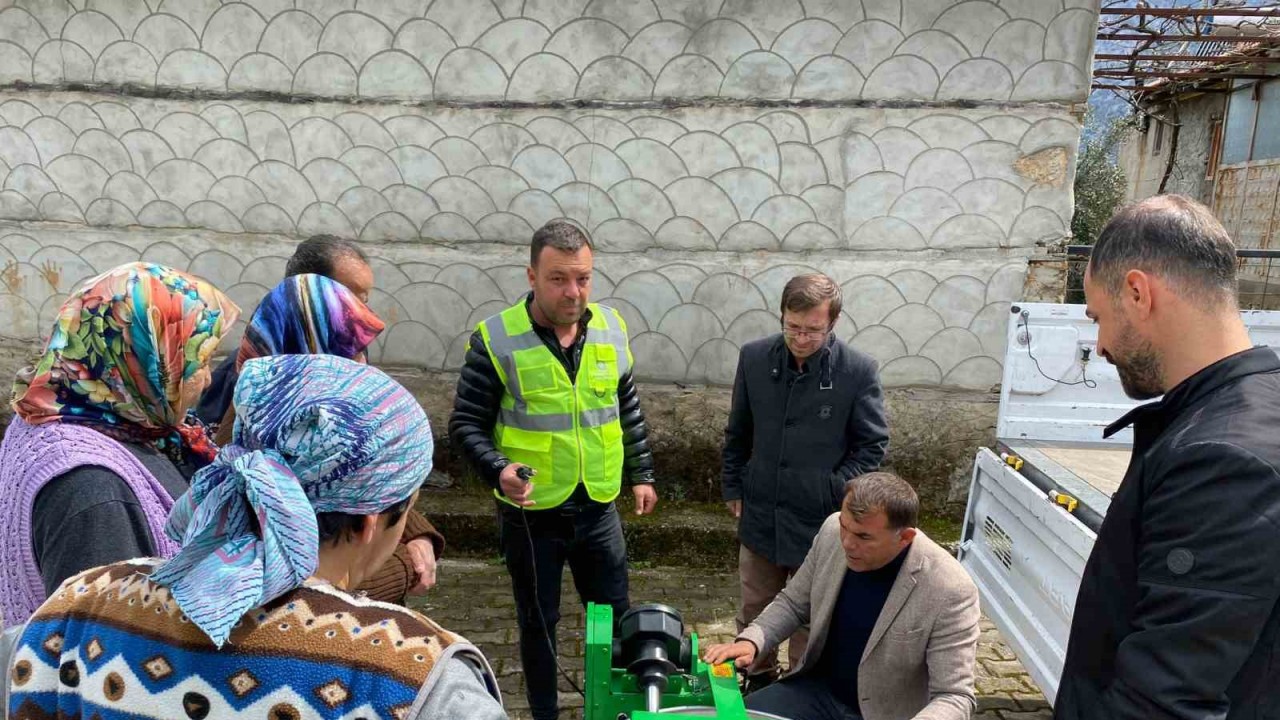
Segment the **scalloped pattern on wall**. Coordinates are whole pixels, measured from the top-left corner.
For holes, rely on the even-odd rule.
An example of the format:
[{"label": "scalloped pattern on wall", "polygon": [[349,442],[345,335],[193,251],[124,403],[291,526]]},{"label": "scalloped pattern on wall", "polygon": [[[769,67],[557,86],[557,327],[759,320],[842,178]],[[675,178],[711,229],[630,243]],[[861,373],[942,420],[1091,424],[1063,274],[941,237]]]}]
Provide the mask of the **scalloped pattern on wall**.
[{"label": "scalloped pattern on wall", "polygon": [[114,0],[19,0],[0,11],[0,82],[79,83],[225,92],[270,92],[299,96],[467,101],[636,100],[701,97],[831,100],[914,100],[1084,101],[1088,91],[1097,0],[410,0],[261,0],[250,3],[209,0]]},{"label": "scalloped pattern on wall", "polygon": [[569,217],[588,229],[604,252],[627,252],[658,248],[697,251],[903,250],[1030,247],[1066,237],[1071,210],[1070,169],[1080,128],[1067,114],[1048,110],[806,109],[705,108],[670,111],[422,110],[400,107],[103,100],[96,96],[35,93],[0,102],[0,217],[117,227],[196,228],[228,233],[331,234],[371,241],[509,242],[525,246],[534,229],[554,217]]},{"label": "scalloped pattern on wall", "polygon": [[1070,189],[1079,124],[1065,115],[1039,116],[1033,114],[948,111],[916,112],[874,112],[863,122],[850,122],[853,131],[842,138],[845,187],[843,222],[845,248],[856,250],[948,250],[1044,246],[1060,242],[1070,235],[1069,224],[1073,209]]},{"label": "scalloped pattern on wall", "polygon": [[[888,260],[704,253],[694,261],[598,254],[592,299],[619,309],[628,323],[639,376],[647,380],[731,384],[741,344],[778,332],[777,308],[784,283],[795,274],[821,270],[842,283],[846,303],[836,333],[879,360],[886,385],[942,385],[986,390],[1000,381],[1008,307],[1021,291],[1026,269],[1024,258],[1004,256],[914,260]],[[221,287],[247,311],[281,278],[293,243],[279,238],[250,239],[190,231],[179,240],[160,230],[86,229],[69,234],[61,230],[29,228],[0,234],[0,313],[11,322],[5,333],[28,339],[47,334],[64,296],[83,280],[124,262],[144,258],[193,272]],[[419,244],[410,246],[373,246],[376,287],[369,304],[389,325],[370,352],[372,362],[450,370],[460,366],[469,334],[477,322],[509,305],[527,291],[523,248],[481,252]],[[244,324],[239,322],[222,349],[236,346]]]}]

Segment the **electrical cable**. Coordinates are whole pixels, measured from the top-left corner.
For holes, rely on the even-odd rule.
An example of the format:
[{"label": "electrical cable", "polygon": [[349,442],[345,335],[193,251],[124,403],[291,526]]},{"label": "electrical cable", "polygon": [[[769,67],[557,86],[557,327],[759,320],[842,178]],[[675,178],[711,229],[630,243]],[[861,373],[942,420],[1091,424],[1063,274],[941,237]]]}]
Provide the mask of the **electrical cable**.
[{"label": "electrical cable", "polygon": [[1026,333],[1028,355],[1032,360],[1038,372],[1044,377],[1056,383],[1067,386],[1075,386],[1082,385],[1092,390],[1097,387],[1097,383],[1087,377],[1087,360],[1081,364],[1081,380],[1075,381],[1064,381],[1053,377],[1045,373],[1032,351],[1032,339],[1028,321],[1029,313],[1024,310],[1020,313],[1022,326]]},{"label": "electrical cable", "polygon": [[[528,521],[528,517],[525,508],[520,508],[522,522],[528,543],[530,564],[533,588],[534,607],[538,615],[546,642],[552,653],[558,672],[574,691],[585,699],[585,693],[565,670],[560,662],[558,649],[551,637],[546,617],[541,606],[539,597],[535,547]],[[526,465],[517,469],[517,475],[526,482],[532,476],[532,472]]]}]

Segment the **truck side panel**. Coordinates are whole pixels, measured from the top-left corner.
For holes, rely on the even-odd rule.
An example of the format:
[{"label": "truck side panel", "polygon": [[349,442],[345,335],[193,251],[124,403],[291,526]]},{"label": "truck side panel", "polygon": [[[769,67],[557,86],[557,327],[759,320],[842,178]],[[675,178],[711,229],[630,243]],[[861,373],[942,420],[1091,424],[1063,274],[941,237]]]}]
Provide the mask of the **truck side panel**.
[{"label": "truck side panel", "polygon": [[1009,466],[991,450],[983,447],[977,454],[959,559],[977,584],[985,613],[993,620],[1051,704],[1055,696],[1064,660],[1072,615],[1081,575],[1097,534],[1048,499],[1046,494]]}]

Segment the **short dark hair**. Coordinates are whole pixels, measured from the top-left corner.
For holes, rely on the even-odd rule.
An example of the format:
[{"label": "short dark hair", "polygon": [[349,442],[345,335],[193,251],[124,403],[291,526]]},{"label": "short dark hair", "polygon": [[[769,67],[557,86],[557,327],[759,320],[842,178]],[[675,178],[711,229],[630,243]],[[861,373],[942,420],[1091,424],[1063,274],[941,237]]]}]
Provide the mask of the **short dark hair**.
[{"label": "short dark hair", "polygon": [[570,221],[562,219],[554,219],[541,226],[533,235],[530,252],[530,266],[536,266],[541,252],[545,247],[551,247],[561,251],[575,253],[584,247],[593,249],[593,245],[585,232]]},{"label": "short dark hair", "polygon": [[819,306],[824,302],[830,301],[829,312],[830,323],[834,324],[838,318],[842,308],[842,292],[839,285],[827,275],[820,273],[811,273],[796,276],[790,279],[784,288],[780,305],[781,312],[803,312]]},{"label": "short dark hair", "polygon": [[917,494],[910,484],[892,472],[876,471],[857,476],[846,482],[845,497],[842,507],[858,519],[881,510],[886,514],[889,527],[894,530],[917,527],[919,512],[919,500]]},{"label": "short dark hair", "polygon": [[[365,516],[338,512],[316,513],[320,545],[330,544],[336,545],[343,541],[348,540],[359,532],[363,526]],[[397,523],[408,510],[411,496],[396,503],[376,514],[381,515],[387,515],[387,521],[389,526]]]},{"label": "short dark hair", "polygon": [[1216,307],[1225,301],[1234,305],[1237,289],[1237,262],[1234,244],[1223,226],[1206,206],[1186,196],[1171,194],[1157,196],[1133,203],[1120,209],[1102,230],[1091,252],[1089,266],[1090,276],[1113,296],[1121,291],[1125,273],[1137,269],[1165,278],[1186,293]]},{"label": "short dark hair", "polygon": [[332,235],[322,234],[312,236],[299,243],[286,265],[286,277],[304,274],[317,274],[333,279],[336,263],[343,258],[354,258],[368,265],[368,258],[364,251],[353,241]]}]

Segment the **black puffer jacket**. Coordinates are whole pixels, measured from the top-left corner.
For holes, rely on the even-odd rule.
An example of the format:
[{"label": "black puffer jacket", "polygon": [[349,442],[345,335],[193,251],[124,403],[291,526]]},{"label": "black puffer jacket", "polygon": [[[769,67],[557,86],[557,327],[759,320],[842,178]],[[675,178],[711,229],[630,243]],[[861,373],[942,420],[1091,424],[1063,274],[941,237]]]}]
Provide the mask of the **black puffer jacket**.
[{"label": "black puffer jacket", "polygon": [[[490,486],[497,489],[500,473],[510,462],[494,445],[493,432],[500,409],[504,387],[478,330],[471,335],[457,388],[454,409],[449,422],[449,437]],[[632,374],[629,370],[619,381],[618,390],[619,414],[623,435],[624,450],[623,483],[634,484],[653,483],[653,460],[648,438],[648,433]],[[552,330],[535,324],[535,330],[555,356],[561,361],[570,377],[575,377],[586,336],[586,326],[590,312],[582,318],[582,327],[573,346],[566,350],[561,348]]]}]

